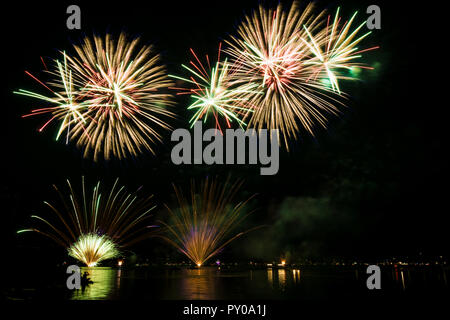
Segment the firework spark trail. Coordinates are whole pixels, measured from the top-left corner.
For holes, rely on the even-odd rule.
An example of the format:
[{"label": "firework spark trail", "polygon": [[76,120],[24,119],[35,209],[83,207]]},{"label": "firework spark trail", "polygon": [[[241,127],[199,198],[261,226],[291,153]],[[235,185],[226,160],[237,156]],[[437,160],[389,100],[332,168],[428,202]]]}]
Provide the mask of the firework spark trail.
[{"label": "firework spark trail", "polygon": [[178,187],[174,186],[174,190],[178,201],[178,205],[177,209],[173,210],[166,206],[170,214],[172,220],[170,223],[166,222],[161,222],[166,228],[166,232],[162,237],[190,259],[198,266],[202,265],[209,259],[220,252],[229,243],[250,230],[233,234],[233,230],[249,215],[242,213],[250,199],[233,205],[234,198],[243,182],[238,182],[232,183],[227,179],[224,184],[206,179],[201,185],[198,191],[192,181],[189,200],[186,198]]},{"label": "firework spark trail", "polygon": [[26,73],[47,89],[53,93],[53,96],[47,96],[21,89],[13,93],[30,97],[56,105],[53,107],[49,107],[32,110],[31,113],[23,116],[25,117],[49,113],[53,116],[38,130],[42,131],[47,125],[53,121],[60,121],[60,126],[56,138],[58,140],[63,131],[67,129],[67,139],[69,138],[71,125],[74,126],[78,123],[86,124],[86,115],[90,105],[90,101],[80,101],[77,97],[77,93],[72,81],[72,71],[68,68],[67,61],[67,55],[63,52],[63,63],[57,60],[56,59],[57,71],[53,73],[58,78],[58,83],[57,87],[62,87],[63,91],[59,93],[56,88],[53,90],[35,77],[31,73],[27,72]]},{"label": "firework spark trail", "polygon": [[[314,16],[312,4],[307,5],[303,11],[299,10],[298,3],[294,2],[289,10],[285,10],[280,3],[275,9],[266,9],[261,6],[251,15],[246,17],[237,30],[238,36],[232,36],[225,51],[231,56],[233,82],[243,84],[257,82],[264,95],[247,94],[247,100],[258,106],[252,114],[247,114],[244,120],[248,118],[248,127],[279,129],[284,138],[285,146],[289,151],[288,138],[298,139],[299,131],[303,128],[313,136],[316,125],[326,128],[329,115],[336,116],[340,113],[338,106],[344,106],[342,99],[346,97],[336,86],[333,70],[342,67],[349,57],[357,58],[357,52],[351,49],[366,36],[351,43],[359,28],[348,35],[348,26],[340,33],[341,37],[327,36],[329,25],[324,26],[324,11]],[[336,44],[336,50],[328,51],[320,57],[321,52],[315,49],[326,41]],[[329,72],[321,72],[324,63],[319,59],[325,55],[328,63],[333,63],[328,67]],[[329,79],[333,82],[330,88],[323,79]]]},{"label": "firework spark trail", "polygon": [[[108,160],[113,156],[122,159],[129,155],[136,156],[146,150],[154,153],[153,145],[162,140],[158,129],[171,130],[170,126],[165,122],[164,118],[173,118],[175,114],[167,108],[174,104],[170,94],[165,92],[173,83],[168,77],[158,55],[154,54],[152,46],[138,46],[139,38],[130,40],[122,32],[116,40],[109,33],[104,37],[94,36],[93,39],[86,37],[80,45],[74,45],[76,55],[71,56],[64,53],[64,69],[57,61],[57,70],[47,71],[55,78],[48,82],[48,86],[33,76],[32,77],[56,95],[56,99],[19,89],[18,93],[56,104],[55,108],[43,108],[31,113],[32,115],[50,112],[53,116],[41,130],[51,121],[56,120],[62,121],[57,139],[63,129],[67,129],[67,140],[73,140],[83,152],[84,157],[92,156],[96,162],[100,156]],[[80,114],[74,119],[71,109],[76,107]],[[63,89],[63,94],[57,93]]]},{"label": "firework spark trail", "polygon": [[205,123],[211,113],[215,121],[215,127],[222,132],[222,127],[220,123],[223,117],[226,127],[230,128],[233,121],[236,121],[243,128],[246,124],[242,119],[243,115],[253,111],[253,106],[249,104],[246,98],[247,94],[259,94],[256,84],[248,83],[235,88],[230,76],[230,66],[227,59],[220,61],[221,47],[221,43],[219,46],[217,62],[212,69],[208,55],[206,55],[207,67],[203,64],[192,49],[190,49],[191,53],[194,57],[196,61],[190,61],[190,66],[182,65],[182,67],[189,71],[192,75],[188,78],[171,75],[170,77],[184,81],[193,85],[193,88],[173,88],[181,91],[177,94],[189,94],[194,101],[187,109],[196,111],[189,121],[192,127],[195,122],[202,119]]},{"label": "firework spark trail", "polygon": [[305,62],[306,65],[312,65],[317,66],[316,76],[323,79],[328,78],[333,90],[341,93],[338,82],[338,79],[354,80],[355,78],[339,74],[337,70],[342,69],[352,70],[353,68],[374,69],[354,60],[362,57],[361,53],[373,50],[379,48],[378,46],[360,50],[358,49],[357,45],[372,32],[371,31],[359,36],[359,32],[366,23],[365,20],[351,32],[351,26],[358,12],[355,12],[349,21],[347,21],[341,26],[341,19],[339,15],[340,8],[338,8],[334,17],[332,25],[330,27],[330,16],[328,16],[326,28],[313,36],[308,27],[303,25],[307,38],[301,38],[302,42],[308,47],[313,55],[313,58]]},{"label": "firework spark trail", "polygon": [[144,224],[150,216],[149,212],[155,207],[150,204],[151,197],[139,199],[136,193],[127,193],[124,186],[120,187],[117,178],[110,192],[104,195],[99,181],[93,188],[91,194],[87,193],[84,176],[82,182],[81,194],[77,194],[72,187],[71,182],[67,181],[69,194],[67,195],[54,186],[58,194],[62,205],[62,210],[47,202],[43,202],[51,209],[57,219],[47,219],[36,215],[30,216],[43,226],[19,230],[17,233],[32,231],[39,233],[51,239],[60,245],[68,249],[72,256],[76,254],[75,259],[84,253],[87,260],[92,254],[92,248],[113,248],[117,249],[129,246],[153,234],[147,229],[153,226]]}]

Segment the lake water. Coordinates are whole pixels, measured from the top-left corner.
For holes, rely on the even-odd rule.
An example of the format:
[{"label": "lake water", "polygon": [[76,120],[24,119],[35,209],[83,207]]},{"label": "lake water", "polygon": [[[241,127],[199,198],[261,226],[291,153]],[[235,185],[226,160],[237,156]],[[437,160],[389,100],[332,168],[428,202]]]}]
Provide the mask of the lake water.
[{"label": "lake water", "polygon": [[142,268],[126,269],[102,267],[90,268],[82,268],[82,272],[87,271],[93,283],[83,290],[79,289],[68,293],[66,297],[73,300],[99,300],[132,299],[143,300],[154,299],[199,300],[222,299],[292,299],[315,300],[340,298],[359,299],[375,294],[383,298],[438,295],[448,295],[449,291],[448,283],[449,271],[448,267],[436,266],[421,267],[382,267],[381,290],[368,290],[366,284],[367,275],[364,268],[340,267],[318,267],[267,269],[228,270],[215,267],[203,267],[199,269],[180,268],[176,269],[160,269]]}]

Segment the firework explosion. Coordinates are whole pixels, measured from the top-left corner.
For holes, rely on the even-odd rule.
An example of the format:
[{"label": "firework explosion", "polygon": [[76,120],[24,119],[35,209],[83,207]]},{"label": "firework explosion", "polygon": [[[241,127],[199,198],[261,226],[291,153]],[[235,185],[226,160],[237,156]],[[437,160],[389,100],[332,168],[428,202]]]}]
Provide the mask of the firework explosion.
[{"label": "firework explosion", "polygon": [[163,237],[191,260],[199,267],[212,257],[218,253],[228,244],[245,233],[244,231],[233,235],[232,231],[248,216],[242,213],[249,199],[236,205],[233,204],[234,196],[243,182],[236,182],[231,184],[228,179],[222,186],[216,182],[207,179],[202,183],[198,195],[194,182],[192,182],[190,193],[190,199],[186,199],[181,191],[174,185],[174,189],[178,202],[178,209],[172,210],[166,206],[173,221],[169,224],[164,222],[161,223],[166,226],[166,233]]},{"label": "firework explosion", "polygon": [[146,150],[153,152],[152,145],[162,139],[157,128],[170,129],[169,125],[161,117],[173,117],[173,113],[166,108],[172,104],[171,95],[163,92],[173,84],[165,72],[165,67],[161,65],[159,55],[154,54],[152,46],[138,46],[139,38],[129,40],[123,32],[116,41],[109,33],[103,38],[95,35],[92,40],[86,36],[81,45],[74,45],[76,55],[70,56],[63,53],[64,64],[56,60],[56,70],[47,72],[54,78],[46,84],[27,72],[32,77],[52,93],[50,97],[21,89],[15,93],[38,99],[54,105],[53,107],[40,108],[32,111],[30,115],[50,113],[52,117],[38,130],[42,131],[51,121],[59,121],[60,125],[56,139],[58,139],[63,131],[67,131],[66,141],[75,141],[77,146],[83,150],[84,158],[92,155],[95,161],[102,155],[106,160],[114,156],[121,159],[130,155],[135,156]]},{"label": "firework explosion", "polygon": [[68,248],[68,255],[84,263],[89,267],[93,267],[97,265],[101,261],[114,258],[118,256],[119,252],[116,244],[107,237],[108,236],[102,235],[100,236],[96,234],[84,234],[79,237],[79,239]]},{"label": "firework explosion", "polygon": [[380,48],[377,46],[361,50],[356,46],[359,43],[371,33],[370,31],[358,37],[358,32],[367,23],[364,21],[351,32],[351,25],[358,12],[355,12],[349,21],[346,21],[341,27],[341,19],[339,16],[339,8],[338,8],[331,27],[330,22],[331,16],[328,16],[326,28],[324,29],[315,36],[312,35],[307,26],[303,26],[308,38],[301,39],[308,47],[313,54],[313,58],[305,62],[305,65],[314,65],[317,69],[318,77],[322,79],[328,78],[332,88],[340,94],[341,93],[337,79],[344,79],[351,80],[355,78],[339,74],[339,69],[354,70],[355,68],[374,69],[358,62],[354,62],[354,60],[362,57],[361,53]]},{"label": "firework explosion", "polygon": [[[232,82],[239,84],[257,83],[264,94],[256,95],[249,93],[246,97],[250,103],[256,107],[253,113],[248,113],[245,118],[249,118],[248,125],[258,128],[279,129],[284,137],[285,145],[288,150],[288,137],[296,139],[301,128],[313,135],[316,124],[326,128],[329,115],[338,115],[339,111],[338,107],[343,105],[339,98],[343,96],[338,88],[333,71],[339,68],[348,67],[348,61],[359,57],[356,45],[364,36],[352,41],[362,26],[350,33],[349,30],[352,19],[338,34],[337,30],[340,19],[336,20],[332,27],[323,23],[324,11],[317,15],[312,14],[313,4],[307,5],[303,11],[299,10],[298,5],[295,1],[289,10],[284,10],[280,3],[276,9],[266,9],[261,6],[251,16],[247,16],[237,30],[238,36],[232,37],[225,52],[232,57]],[[320,47],[328,47],[326,51],[321,51]]]},{"label": "firework explosion", "polygon": [[102,194],[101,182],[97,183],[89,196],[86,189],[83,176],[81,196],[74,192],[71,183],[67,181],[69,192],[67,197],[54,186],[61,200],[64,210],[59,210],[48,202],[44,202],[51,210],[58,219],[48,220],[36,215],[30,217],[40,222],[44,228],[31,228],[19,230],[18,233],[33,231],[41,234],[51,239],[60,245],[68,249],[69,255],[91,267],[102,260],[108,259],[117,256],[119,248],[126,247],[151,235],[147,228],[154,226],[145,225],[145,221],[149,218],[149,213],[154,207],[150,207],[150,198],[138,199],[136,193],[127,193],[124,186],[120,187],[117,179],[108,194]]},{"label": "firework explosion", "polygon": [[75,126],[76,123],[81,123],[86,124],[86,112],[91,104],[87,101],[78,102],[76,98],[77,94],[74,88],[72,80],[72,71],[68,69],[67,60],[67,55],[63,52],[63,65],[60,61],[56,61],[57,66],[57,70],[54,74],[64,89],[62,92],[57,92],[53,90],[36,78],[31,73],[25,72],[30,76],[53,93],[53,96],[47,96],[21,89],[14,93],[41,100],[54,105],[54,107],[49,107],[32,110],[31,114],[23,116],[25,117],[47,113],[51,113],[52,117],[39,129],[40,133],[51,121],[60,121],[60,126],[56,138],[58,140],[63,131],[67,128],[68,138],[71,126]]},{"label": "firework explosion", "polygon": [[180,90],[179,94],[189,94],[194,102],[186,109],[191,110],[196,110],[189,122],[193,125],[196,121],[202,119],[206,122],[210,113],[215,121],[215,127],[221,130],[220,119],[224,119],[226,127],[231,128],[231,122],[236,121],[242,127],[246,125],[242,118],[246,113],[251,112],[253,109],[246,99],[246,95],[251,94],[259,94],[256,83],[248,83],[235,88],[230,76],[230,66],[227,60],[220,62],[221,47],[220,43],[218,53],[217,63],[212,68],[208,55],[206,55],[207,67],[201,62],[195,53],[191,48],[190,50],[196,61],[190,61],[190,66],[182,65],[182,67],[189,71],[191,75],[189,79],[172,75],[170,77],[182,80],[193,85],[193,88],[174,88]]}]

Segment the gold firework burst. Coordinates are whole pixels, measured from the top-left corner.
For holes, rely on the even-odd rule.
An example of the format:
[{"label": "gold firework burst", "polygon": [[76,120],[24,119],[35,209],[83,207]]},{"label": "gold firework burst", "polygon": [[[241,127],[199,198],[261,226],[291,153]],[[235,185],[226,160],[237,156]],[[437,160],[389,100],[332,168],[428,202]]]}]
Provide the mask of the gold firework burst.
[{"label": "gold firework burst", "polygon": [[207,178],[201,185],[200,189],[197,189],[194,182],[191,183],[190,197],[186,198],[178,187],[174,186],[174,190],[178,201],[178,207],[173,210],[166,206],[172,219],[172,222],[161,222],[166,228],[166,232],[162,237],[184,254],[199,267],[212,257],[221,251],[229,243],[250,230],[243,232],[233,233],[237,226],[246,218],[249,213],[244,213],[245,207],[250,199],[236,204],[234,200],[236,194],[242,184],[241,180],[231,184],[228,178],[223,184],[216,181],[211,181]]},{"label": "gold firework burst", "polygon": [[67,196],[54,185],[62,204],[58,206],[45,202],[54,214],[53,218],[45,218],[32,214],[31,219],[38,221],[40,226],[20,230],[16,233],[21,233],[30,231],[39,233],[51,239],[68,250],[69,255],[89,265],[94,265],[98,262],[117,256],[119,248],[129,246],[152,235],[149,229],[155,226],[146,224],[150,211],[155,208],[151,204],[151,196],[147,198],[139,198],[136,193],[127,193],[124,186],[119,186],[117,179],[109,192],[104,193],[99,181],[90,191],[86,189],[85,180],[83,176],[81,193],[75,192],[69,180],[67,183],[69,192]]},{"label": "gold firework burst", "polygon": [[[165,66],[161,64],[160,56],[155,53],[152,46],[139,45],[139,38],[131,39],[122,32],[116,39],[112,35],[87,37],[78,45],[74,45],[75,55],[64,54],[64,66],[57,61],[58,69],[49,71],[54,78],[45,83],[32,76],[54,94],[56,99],[20,89],[17,93],[52,103],[57,106],[33,110],[32,114],[52,113],[50,121],[58,119],[61,123],[57,139],[63,130],[67,128],[67,141],[74,141],[86,157],[92,156],[96,162],[100,157],[107,159],[114,157],[122,159],[130,155],[135,156],[147,150],[153,153],[154,144],[163,140],[159,130],[171,130],[166,118],[174,117],[174,113],[168,109],[173,105],[172,96],[167,90],[173,84],[166,73]],[[76,118],[69,118],[77,111]]]}]

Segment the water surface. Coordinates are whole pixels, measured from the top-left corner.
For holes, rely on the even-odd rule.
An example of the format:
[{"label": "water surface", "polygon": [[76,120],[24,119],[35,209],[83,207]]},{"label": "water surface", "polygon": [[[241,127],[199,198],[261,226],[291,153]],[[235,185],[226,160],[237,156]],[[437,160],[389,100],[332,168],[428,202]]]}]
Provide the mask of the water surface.
[{"label": "water surface", "polygon": [[[203,300],[216,299],[298,299],[311,300],[340,298],[359,299],[374,294],[373,290],[368,290],[366,284],[367,275],[364,268],[340,267],[277,268],[239,270],[237,269],[226,270],[215,267],[204,267],[197,269],[182,268],[178,269],[162,269],[142,268],[128,269],[101,267],[82,268],[82,272],[87,271],[91,280],[95,282],[83,289],[70,292],[68,298],[73,300],[148,299],[199,299]],[[426,296],[432,294],[448,294],[448,268],[438,267],[387,267],[382,269],[382,289],[377,291],[378,296],[389,297]]]}]

